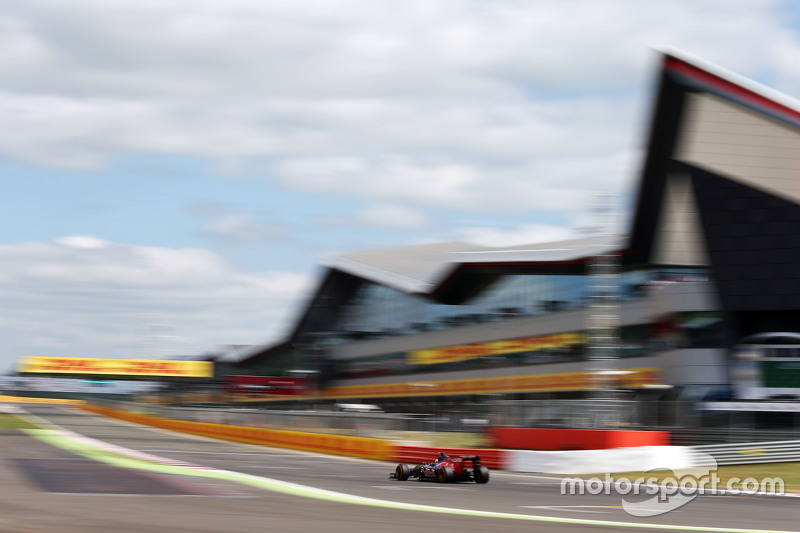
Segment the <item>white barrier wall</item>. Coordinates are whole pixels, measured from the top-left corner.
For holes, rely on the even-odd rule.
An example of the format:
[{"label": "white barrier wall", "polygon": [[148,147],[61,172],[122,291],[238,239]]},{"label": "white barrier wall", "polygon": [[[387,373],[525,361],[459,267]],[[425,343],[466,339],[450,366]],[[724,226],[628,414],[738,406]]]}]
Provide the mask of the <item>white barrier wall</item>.
[{"label": "white barrier wall", "polygon": [[547,451],[507,450],[508,470],[516,472],[564,474],[578,475],[623,472],[638,472],[659,469],[668,469],[673,470],[694,467],[692,448],[680,446],[644,446],[596,450]]}]

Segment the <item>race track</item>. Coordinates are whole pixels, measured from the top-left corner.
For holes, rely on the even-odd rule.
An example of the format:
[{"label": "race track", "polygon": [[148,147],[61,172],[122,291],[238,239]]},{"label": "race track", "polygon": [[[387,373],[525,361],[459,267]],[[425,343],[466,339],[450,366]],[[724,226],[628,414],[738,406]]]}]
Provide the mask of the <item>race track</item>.
[{"label": "race track", "polygon": [[[169,531],[174,532],[287,531],[345,532],[362,531],[406,531],[421,528],[449,531],[608,531],[706,530],[731,531],[799,531],[796,497],[702,495],[680,508],[656,517],[638,518],[622,510],[620,495],[561,495],[559,478],[492,471],[489,484],[444,484],[389,480],[395,464],[305,453],[200,438],[118,422],[65,407],[25,406],[26,411],[62,428],[118,446],[187,464],[292,483],[292,494],[268,489],[256,482],[245,484],[226,474],[216,478],[176,475],[174,466],[155,473],[112,466],[78,456],[14,430],[0,430],[0,532],[36,533]],[[325,501],[317,488],[333,492]]]}]

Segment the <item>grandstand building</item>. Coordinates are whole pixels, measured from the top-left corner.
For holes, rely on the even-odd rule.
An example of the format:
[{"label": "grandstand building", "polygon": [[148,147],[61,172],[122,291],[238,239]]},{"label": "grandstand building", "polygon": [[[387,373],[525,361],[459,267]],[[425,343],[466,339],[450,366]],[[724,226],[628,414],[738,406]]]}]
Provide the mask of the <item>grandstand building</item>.
[{"label": "grandstand building", "polygon": [[[741,340],[766,332],[800,332],[800,103],[715,67],[674,52],[661,53],[646,156],[638,185],[634,215],[624,236],[598,236],[538,245],[489,248],[454,242],[345,254],[326,263],[318,286],[286,341],[275,347],[256,349],[231,369],[231,373],[268,375],[288,371],[305,371],[317,377],[318,398],[342,402],[355,400],[398,408],[427,399],[456,402],[496,396],[519,399],[590,398],[598,388],[624,391],[628,399],[704,398],[728,395],[736,376],[732,355]],[[601,291],[591,270],[598,257],[614,258],[614,268]],[[598,357],[597,338],[612,339]],[[598,317],[606,320],[598,337]]]}]

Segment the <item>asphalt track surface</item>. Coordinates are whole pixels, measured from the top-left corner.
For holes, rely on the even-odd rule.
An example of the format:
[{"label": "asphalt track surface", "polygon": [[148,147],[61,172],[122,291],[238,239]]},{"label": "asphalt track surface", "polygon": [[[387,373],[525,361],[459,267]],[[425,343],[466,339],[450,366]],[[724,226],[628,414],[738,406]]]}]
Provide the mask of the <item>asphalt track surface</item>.
[{"label": "asphalt track surface", "polygon": [[[15,430],[0,430],[0,533],[142,532],[147,531],[182,532],[307,531],[330,533],[361,531],[404,532],[421,528],[443,531],[578,532],[601,531],[679,531],[691,528],[702,531],[800,531],[800,499],[790,497],[705,495],[663,515],[645,518],[628,515],[621,507],[620,495],[561,495],[559,478],[493,471],[489,484],[443,484],[413,481],[400,482],[387,478],[395,464],[320,455],[201,438],[119,422],[65,407],[25,406],[26,411],[62,428],[104,442],[179,462],[296,484],[292,494],[236,481],[235,476],[216,478],[176,475],[175,468],[154,472],[112,466],[70,453]],[[315,488],[367,499],[374,505],[351,503],[348,496],[321,500]],[[443,513],[429,507],[462,510]],[[494,516],[479,516],[475,513],[488,512]],[[544,517],[532,520],[519,517]]]}]

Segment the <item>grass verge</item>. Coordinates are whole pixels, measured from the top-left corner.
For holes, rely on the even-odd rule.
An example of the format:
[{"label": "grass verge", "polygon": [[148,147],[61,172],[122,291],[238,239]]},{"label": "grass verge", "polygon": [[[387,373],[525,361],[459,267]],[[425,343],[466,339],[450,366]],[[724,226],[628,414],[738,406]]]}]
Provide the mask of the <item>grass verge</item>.
[{"label": "grass verge", "polygon": [[12,414],[0,413],[0,429],[38,429],[38,426]]},{"label": "grass verge", "polygon": [[[718,480],[717,487],[721,489],[750,489],[753,487],[742,485],[745,480],[755,479],[760,484],[766,480],[773,480],[778,479],[783,480],[784,493],[800,493],[800,462],[793,463],[778,463],[720,466],[714,472]],[[628,480],[637,480],[643,478],[647,480],[655,480],[662,482],[667,479],[674,479],[680,482],[684,475],[689,475],[685,471],[656,470],[645,472],[631,472],[610,474],[611,479],[618,480],[624,478]],[[573,477],[590,478],[600,477],[599,475],[589,476],[573,476]],[[763,486],[769,486],[768,482]]]}]

